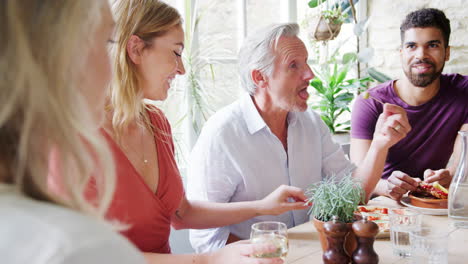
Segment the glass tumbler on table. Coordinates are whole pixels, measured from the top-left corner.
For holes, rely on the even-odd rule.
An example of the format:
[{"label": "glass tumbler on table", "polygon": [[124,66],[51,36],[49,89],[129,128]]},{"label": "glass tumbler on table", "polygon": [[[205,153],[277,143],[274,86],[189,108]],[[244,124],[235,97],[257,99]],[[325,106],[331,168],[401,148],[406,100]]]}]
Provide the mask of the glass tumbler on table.
[{"label": "glass tumbler on table", "polygon": [[424,227],[419,230],[413,231],[410,232],[411,250],[411,262],[415,264],[423,263],[432,264],[444,264],[448,263],[448,242],[449,232],[443,229],[431,228]]},{"label": "glass tumbler on table", "polygon": [[276,251],[265,253],[255,254],[254,257],[263,258],[282,258],[283,260],[287,257],[288,249],[287,226],[281,222],[269,221],[266,222],[259,222],[252,225],[250,239],[253,244],[258,243],[267,244],[271,244],[277,247]]},{"label": "glass tumbler on table", "polygon": [[410,256],[411,247],[410,244],[410,232],[420,230],[421,224],[422,215],[417,211],[405,208],[395,208],[389,210],[390,231],[393,253],[402,257],[406,257]]}]

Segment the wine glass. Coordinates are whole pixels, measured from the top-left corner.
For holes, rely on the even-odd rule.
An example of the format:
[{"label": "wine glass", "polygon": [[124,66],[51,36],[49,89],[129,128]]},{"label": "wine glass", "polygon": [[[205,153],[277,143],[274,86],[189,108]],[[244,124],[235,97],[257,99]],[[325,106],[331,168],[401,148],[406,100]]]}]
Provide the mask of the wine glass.
[{"label": "wine glass", "polygon": [[284,260],[287,257],[288,249],[287,226],[283,222],[267,221],[265,222],[259,222],[252,225],[250,239],[252,244],[263,244],[267,243],[276,246],[277,250],[272,252],[255,254],[254,257],[261,258],[280,258]]}]

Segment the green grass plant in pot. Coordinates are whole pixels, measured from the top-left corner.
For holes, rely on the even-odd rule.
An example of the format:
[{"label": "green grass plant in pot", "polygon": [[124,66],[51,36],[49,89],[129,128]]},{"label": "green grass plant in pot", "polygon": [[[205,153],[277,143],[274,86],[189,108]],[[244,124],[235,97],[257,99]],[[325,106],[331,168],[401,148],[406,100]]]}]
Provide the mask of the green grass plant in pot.
[{"label": "green grass plant in pot", "polygon": [[325,178],[325,179],[318,183],[314,184],[307,188],[305,193],[308,197],[308,201],[312,202],[312,206],[309,211],[309,213],[313,218],[313,222],[319,234],[321,244],[324,251],[327,249],[327,242],[326,237],[323,231],[323,224],[326,222],[331,221],[333,216],[337,216],[339,220],[348,224],[350,232],[347,236],[345,242],[345,249],[350,256],[356,247],[356,240],[351,228],[351,226],[356,217],[355,213],[358,209],[358,205],[364,203],[365,193],[360,183],[349,174],[340,179],[334,176]]}]

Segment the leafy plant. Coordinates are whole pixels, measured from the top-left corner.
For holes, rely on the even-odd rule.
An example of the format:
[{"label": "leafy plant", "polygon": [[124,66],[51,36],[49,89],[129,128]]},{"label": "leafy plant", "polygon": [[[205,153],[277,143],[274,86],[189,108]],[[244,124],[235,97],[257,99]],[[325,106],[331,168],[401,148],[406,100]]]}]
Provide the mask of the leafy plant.
[{"label": "leafy plant", "polygon": [[327,64],[322,65],[318,68],[314,68],[315,78],[311,80],[310,84],[315,90],[320,98],[318,102],[313,102],[311,107],[315,110],[318,110],[323,120],[333,134],[334,134],[338,131],[348,131],[350,128],[350,121],[338,122],[339,117],[346,112],[350,112],[349,105],[354,97],[354,92],[366,88],[368,83],[374,80],[370,77],[360,78],[347,78],[351,66],[355,59],[351,54],[345,54],[342,61],[346,63],[340,66],[337,61]]},{"label": "leafy plant", "polygon": [[391,78],[385,74],[379,71],[372,67],[371,67],[367,69],[368,74],[375,80],[380,83],[382,83],[391,80]]},{"label": "leafy plant", "polygon": [[[219,42],[228,37],[223,35],[219,35],[207,37],[201,37],[198,33],[199,23],[203,17],[205,11],[213,7],[216,1],[211,1],[205,8],[198,8],[198,0],[193,7],[191,0],[185,0],[185,7],[186,11],[185,22],[185,42],[184,63],[186,67],[186,84],[187,86],[185,95],[187,100],[188,108],[186,117],[190,120],[193,130],[195,139],[198,136],[204,123],[216,110],[215,105],[221,100],[219,94],[226,95],[226,93],[219,92],[215,93],[208,88],[202,77],[204,73],[208,75],[213,87],[215,87],[215,80],[214,65],[221,63],[210,58],[223,57],[230,56],[230,51],[219,47]],[[204,43],[204,48],[202,48],[196,43]]]},{"label": "leafy plant", "polygon": [[365,193],[360,183],[351,176],[351,174],[348,174],[340,180],[339,180],[334,176],[326,178],[320,182],[312,185],[306,189],[305,195],[309,197],[308,200],[313,202],[311,209],[309,210],[309,214],[319,220],[325,222],[331,220],[333,216],[338,216],[339,220],[348,223],[352,222],[354,216],[354,212],[356,211],[359,204],[364,202]]},{"label": "leafy plant", "polygon": [[204,123],[219,107],[224,102],[225,98],[233,98],[232,91],[224,89],[218,89],[218,81],[215,77],[215,67],[224,63],[216,58],[233,57],[232,52],[219,46],[219,43],[229,38],[229,36],[223,33],[204,36],[199,32],[201,23],[207,19],[207,11],[213,8],[216,3],[214,0],[206,3],[202,6],[199,6],[199,1],[184,0],[184,15],[183,19],[185,26],[185,46],[183,54],[183,58],[186,74],[175,79],[174,87],[171,91],[168,98],[161,105],[172,125],[173,137],[176,148],[176,156],[179,167],[184,169],[186,161],[186,157],[195,143]]},{"label": "leafy plant", "polygon": [[328,10],[323,10],[321,13],[322,17],[326,19],[326,21],[330,24],[336,24],[334,25],[342,24],[348,16],[347,13],[342,12],[341,7],[339,6],[337,7],[333,7],[332,9]]},{"label": "leafy plant", "polygon": [[355,15],[354,5],[360,1],[358,0],[333,0],[333,4],[327,3],[327,0],[310,0],[307,5],[311,8],[315,8],[320,6],[326,2],[327,6],[327,10],[322,11],[321,14],[328,20],[330,18],[329,23],[339,24],[343,23],[347,23],[351,22]]}]

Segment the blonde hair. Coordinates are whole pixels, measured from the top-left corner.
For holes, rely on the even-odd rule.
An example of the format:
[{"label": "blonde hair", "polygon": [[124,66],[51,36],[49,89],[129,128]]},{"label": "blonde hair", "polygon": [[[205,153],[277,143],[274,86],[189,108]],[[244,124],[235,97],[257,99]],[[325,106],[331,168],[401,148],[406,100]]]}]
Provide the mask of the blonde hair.
[{"label": "blonde hair", "polygon": [[[86,101],[79,88],[79,78],[85,74],[85,60],[92,44],[90,39],[100,23],[99,19],[106,0],[57,1],[53,0],[19,0],[15,1],[4,1],[0,6],[0,35],[5,41],[0,41],[0,180],[13,185],[18,192],[35,199],[59,204],[101,217],[105,215],[113,196],[115,178],[111,155],[99,133],[94,122]],[[48,189],[49,158],[52,152],[60,153],[60,176],[63,182],[62,188],[67,198],[61,198]],[[97,173],[101,176],[97,179],[98,196],[95,201],[88,201],[84,194],[92,175]]]},{"label": "blonde hair", "polygon": [[137,69],[127,53],[127,45],[131,36],[136,35],[145,42],[146,48],[150,47],[153,38],[163,35],[173,27],[182,24],[181,16],[176,9],[163,2],[156,0],[115,0],[112,6],[114,17],[116,21],[115,32],[116,44],[112,49],[112,56],[114,60],[114,71],[110,94],[111,98],[110,102],[113,113],[112,123],[114,132],[118,140],[124,129],[133,121],[145,126],[148,128],[152,127],[149,119],[145,114],[146,109],[152,109],[143,102],[143,95],[138,76]]}]

